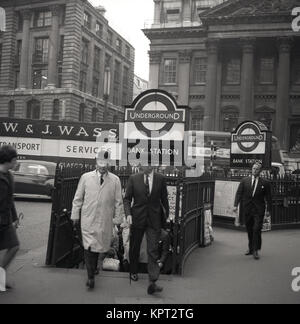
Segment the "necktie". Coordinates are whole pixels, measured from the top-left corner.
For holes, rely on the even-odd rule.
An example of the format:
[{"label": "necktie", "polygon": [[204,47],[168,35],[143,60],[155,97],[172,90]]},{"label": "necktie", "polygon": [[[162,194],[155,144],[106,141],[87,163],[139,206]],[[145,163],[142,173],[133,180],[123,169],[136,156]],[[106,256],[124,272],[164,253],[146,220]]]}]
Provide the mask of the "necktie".
[{"label": "necktie", "polygon": [[255,187],[257,178],[254,177],[254,180],[252,186],[252,196],[254,196]]},{"label": "necktie", "polygon": [[149,179],[149,175],[146,175],[146,194],[148,198],[150,195],[150,190]]},{"label": "necktie", "polygon": [[103,185],[104,181],[103,176],[101,176],[100,183],[101,187]]}]

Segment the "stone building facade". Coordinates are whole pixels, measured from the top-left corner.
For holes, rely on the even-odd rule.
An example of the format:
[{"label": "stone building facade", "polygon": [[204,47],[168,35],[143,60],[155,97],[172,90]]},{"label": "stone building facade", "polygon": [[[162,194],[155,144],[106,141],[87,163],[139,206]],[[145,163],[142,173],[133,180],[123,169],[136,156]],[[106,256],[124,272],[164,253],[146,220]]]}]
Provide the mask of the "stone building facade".
[{"label": "stone building facade", "polygon": [[164,89],[174,94],[180,103],[192,107],[191,127],[196,130],[230,131],[242,121],[256,119],[264,122],[278,139],[282,149],[292,151],[300,140],[300,32],[295,32],[292,28],[292,9],[300,6],[300,0],[232,0],[224,1],[182,0],[155,0],[155,19],[143,32],[151,40],[150,61],[150,87]]},{"label": "stone building facade", "polygon": [[58,120],[63,119],[75,121],[95,122],[104,121],[115,122],[123,119],[124,113],[123,106],[132,102],[133,89],[135,50],[127,41],[110,27],[105,15],[105,9],[101,7],[94,8],[87,0],[57,0],[53,1],[29,0],[1,0],[1,6],[5,9],[6,17],[6,32],[0,32],[0,117],[7,116],[17,118],[44,119]]}]

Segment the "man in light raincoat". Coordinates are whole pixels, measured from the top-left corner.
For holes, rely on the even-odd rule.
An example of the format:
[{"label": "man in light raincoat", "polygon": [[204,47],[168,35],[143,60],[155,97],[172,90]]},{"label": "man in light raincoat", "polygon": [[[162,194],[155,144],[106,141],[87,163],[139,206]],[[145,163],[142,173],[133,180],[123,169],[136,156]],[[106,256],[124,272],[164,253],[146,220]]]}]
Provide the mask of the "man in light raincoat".
[{"label": "man in light raincoat", "polygon": [[88,276],[87,287],[93,289],[95,285],[95,275],[99,253],[105,253],[110,249],[114,224],[121,224],[124,214],[124,208],[123,204],[121,183],[118,177],[108,171],[109,163],[100,157],[96,157],[96,162],[97,170],[84,174],[81,178],[74,198],[71,218],[75,224],[81,222],[82,239],[85,252],[85,259]]}]

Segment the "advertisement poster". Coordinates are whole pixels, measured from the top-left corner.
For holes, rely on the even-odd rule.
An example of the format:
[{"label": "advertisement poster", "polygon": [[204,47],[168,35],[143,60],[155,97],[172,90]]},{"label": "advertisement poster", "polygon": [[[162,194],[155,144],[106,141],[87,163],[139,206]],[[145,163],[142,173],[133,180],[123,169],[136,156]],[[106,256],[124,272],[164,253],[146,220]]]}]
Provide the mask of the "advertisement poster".
[{"label": "advertisement poster", "polygon": [[217,216],[229,217],[230,218],[236,218],[236,217],[239,213],[236,214],[233,212],[235,197],[239,184],[239,182],[229,181],[216,181],[215,189],[214,206],[213,214]]},{"label": "advertisement poster", "polygon": [[211,204],[208,204],[204,205],[204,246],[208,246],[208,245],[212,244],[212,243],[214,239],[213,235],[212,222],[212,208]]}]

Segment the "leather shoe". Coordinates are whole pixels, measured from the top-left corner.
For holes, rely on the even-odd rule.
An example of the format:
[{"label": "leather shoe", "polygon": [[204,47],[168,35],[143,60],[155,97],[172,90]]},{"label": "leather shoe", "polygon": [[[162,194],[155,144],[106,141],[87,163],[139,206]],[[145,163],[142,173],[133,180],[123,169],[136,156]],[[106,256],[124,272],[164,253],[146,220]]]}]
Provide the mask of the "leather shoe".
[{"label": "leather shoe", "polygon": [[87,284],[86,284],[89,289],[94,289],[95,285],[95,280],[93,279],[88,279]]},{"label": "leather shoe", "polygon": [[163,288],[159,286],[154,283],[153,283],[151,284],[150,284],[147,291],[149,295],[151,295],[155,293],[161,293],[163,290]]},{"label": "leather shoe", "polygon": [[130,276],[131,280],[136,282],[137,280],[138,282],[139,277],[138,279],[138,274],[130,274]]},{"label": "leather shoe", "polygon": [[257,251],[256,250],[253,254],[253,256],[255,260],[259,260],[260,258],[260,257]]},{"label": "leather shoe", "polygon": [[247,256],[253,255],[253,252],[249,250],[244,254]]}]

